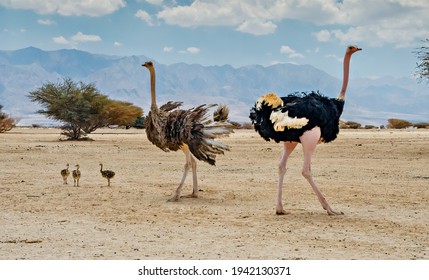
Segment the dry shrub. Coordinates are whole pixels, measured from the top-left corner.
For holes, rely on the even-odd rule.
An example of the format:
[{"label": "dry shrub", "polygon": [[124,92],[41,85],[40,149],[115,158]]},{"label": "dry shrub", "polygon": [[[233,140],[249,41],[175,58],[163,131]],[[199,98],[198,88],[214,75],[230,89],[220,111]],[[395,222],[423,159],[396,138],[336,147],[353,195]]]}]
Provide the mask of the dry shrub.
[{"label": "dry shrub", "polygon": [[420,129],[429,129],[429,123],[425,122],[420,122],[418,123],[414,123],[413,126]]},{"label": "dry shrub", "polygon": [[361,124],[356,122],[350,121],[345,122],[341,120],[340,119],[339,124],[340,129],[357,129],[361,128]]},{"label": "dry shrub", "polygon": [[15,127],[15,120],[11,118],[7,117],[0,119],[0,133],[2,133],[10,130]]},{"label": "dry shrub", "polygon": [[387,128],[396,129],[401,129],[409,127],[411,127],[414,125],[410,122],[405,120],[397,119],[388,119],[388,121]]},{"label": "dry shrub", "polygon": [[372,129],[377,128],[373,125],[365,125],[365,127],[363,128],[368,129]]},{"label": "dry shrub", "polygon": [[244,123],[241,125],[241,129],[253,129],[254,128],[252,124],[250,123]]}]

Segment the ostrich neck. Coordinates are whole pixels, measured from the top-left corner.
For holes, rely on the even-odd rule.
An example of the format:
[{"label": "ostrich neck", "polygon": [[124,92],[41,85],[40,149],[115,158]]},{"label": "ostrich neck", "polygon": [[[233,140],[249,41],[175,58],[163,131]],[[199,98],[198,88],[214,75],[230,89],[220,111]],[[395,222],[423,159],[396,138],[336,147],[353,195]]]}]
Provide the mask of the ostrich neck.
[{"label": "ostrich neck", "polygon": [[156,107],[157,107],[156,100],[156,93],[155,88],[156,84],[155,71],[154,69],[150,69],[150,77],[151,95],[151,108]]},{"label": "ostrich neck", "polygon": [[347,88],[349,77],[349,68],[350,64],[351,54],[346,53],[344,57],[343,66],[343,82],[341,90],[337,99],[342,100],[344,101]]}]

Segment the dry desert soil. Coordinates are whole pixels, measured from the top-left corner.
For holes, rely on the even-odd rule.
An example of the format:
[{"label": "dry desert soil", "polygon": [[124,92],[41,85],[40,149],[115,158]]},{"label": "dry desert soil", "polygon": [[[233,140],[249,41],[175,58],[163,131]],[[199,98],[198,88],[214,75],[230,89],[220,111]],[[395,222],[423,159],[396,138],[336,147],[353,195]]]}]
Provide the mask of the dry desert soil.
[{"label": "dry desert soil", "polygon": [[[289,161],[284,188],[283,199],[288,215],[281,216],[275,215],[275,200],[278,175],[277,166],[282,148],[280,144],[266,142],[251,130],[238,130],[223,142],[231,146],[231,151],[217,158],[216,168],[199,161],[198,168],[200,189],[199,198],[183,198],[178,202],[167,202],[180,181],[185,158],[182,152],[165,153],[154,146],[147,140],[144,130],[101,129],[90,135],[94,141],[59,141],[60,130],[51,128],[16,128],[0,135],[0,260],[27,259],[259,259],[429,259],[429,130],[342,130],[335,142],[318,145],[313,161],[312,171],[316,181],[333,208],[346,213],[341,216],[329,216],[322,208],[311,188],[301,175],[302,149],[298,146]],[[80,164],[82,175],[79,187],[73,187],[73,179],[69,176],[68,185],[63,185],[60,171],[67,163],[74,169],[74,164]],[[99,172],[99,162],[117,173],[109,188]],[[190,194],[192,187],[192,179],[189,175],[182,194]]]}]

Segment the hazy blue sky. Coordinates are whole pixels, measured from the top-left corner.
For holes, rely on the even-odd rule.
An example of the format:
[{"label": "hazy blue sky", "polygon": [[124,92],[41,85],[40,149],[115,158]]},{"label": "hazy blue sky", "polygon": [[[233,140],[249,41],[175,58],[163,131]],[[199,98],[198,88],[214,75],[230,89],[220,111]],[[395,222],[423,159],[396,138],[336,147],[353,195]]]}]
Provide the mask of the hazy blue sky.
[{"label": "hazy blue sky", "polygon": [[415,70],[417,59],[413,51],[423,44],[421,40],[429,37],[429,0],[423,0],[249,0],[245,1],[225,0],[182,0],[0,0],[0,50],[12,50],[32,46],[47,50],[74,48],[95,53],[119,55],[144,55],[164,64],[180,62],[213,65],[229,64],[235,67],[254,64],[267,66],[277,63],[311,64],[337,77],[341,76],[341,62],[345,47],[349,44],[355,44],[365,49],[352,59],[353,77],[410,76]]}]

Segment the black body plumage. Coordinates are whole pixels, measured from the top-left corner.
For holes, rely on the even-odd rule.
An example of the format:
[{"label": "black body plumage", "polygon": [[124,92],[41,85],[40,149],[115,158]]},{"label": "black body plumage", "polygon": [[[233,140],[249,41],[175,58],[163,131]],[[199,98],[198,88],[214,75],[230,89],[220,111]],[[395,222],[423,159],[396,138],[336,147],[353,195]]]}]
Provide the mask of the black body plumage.
[{"label": "black body plumage", "polygon": [[[329,142],[334,140],[339,132],[339,121],[344,105],[344,100],[341,100],[324,96],[318,92],[313,92],[309,93],[297,93],[291,94],[285,97],[281,97],[283,104],[277,107],[263,102],[259,109],[256,103],[252,109],[249,116],[256,131],[267,141],[273,140],[277,142],[284,141],[289,141],[300,142],[300,138],[304,132],[318,126],[321,130],[321,140],[324,142]],[[287,113],[292,118],[305,118],[309,121],[306,125],[299,128],[285,128],[284,131],[276,131],[270,118],[273,111]]]}]

